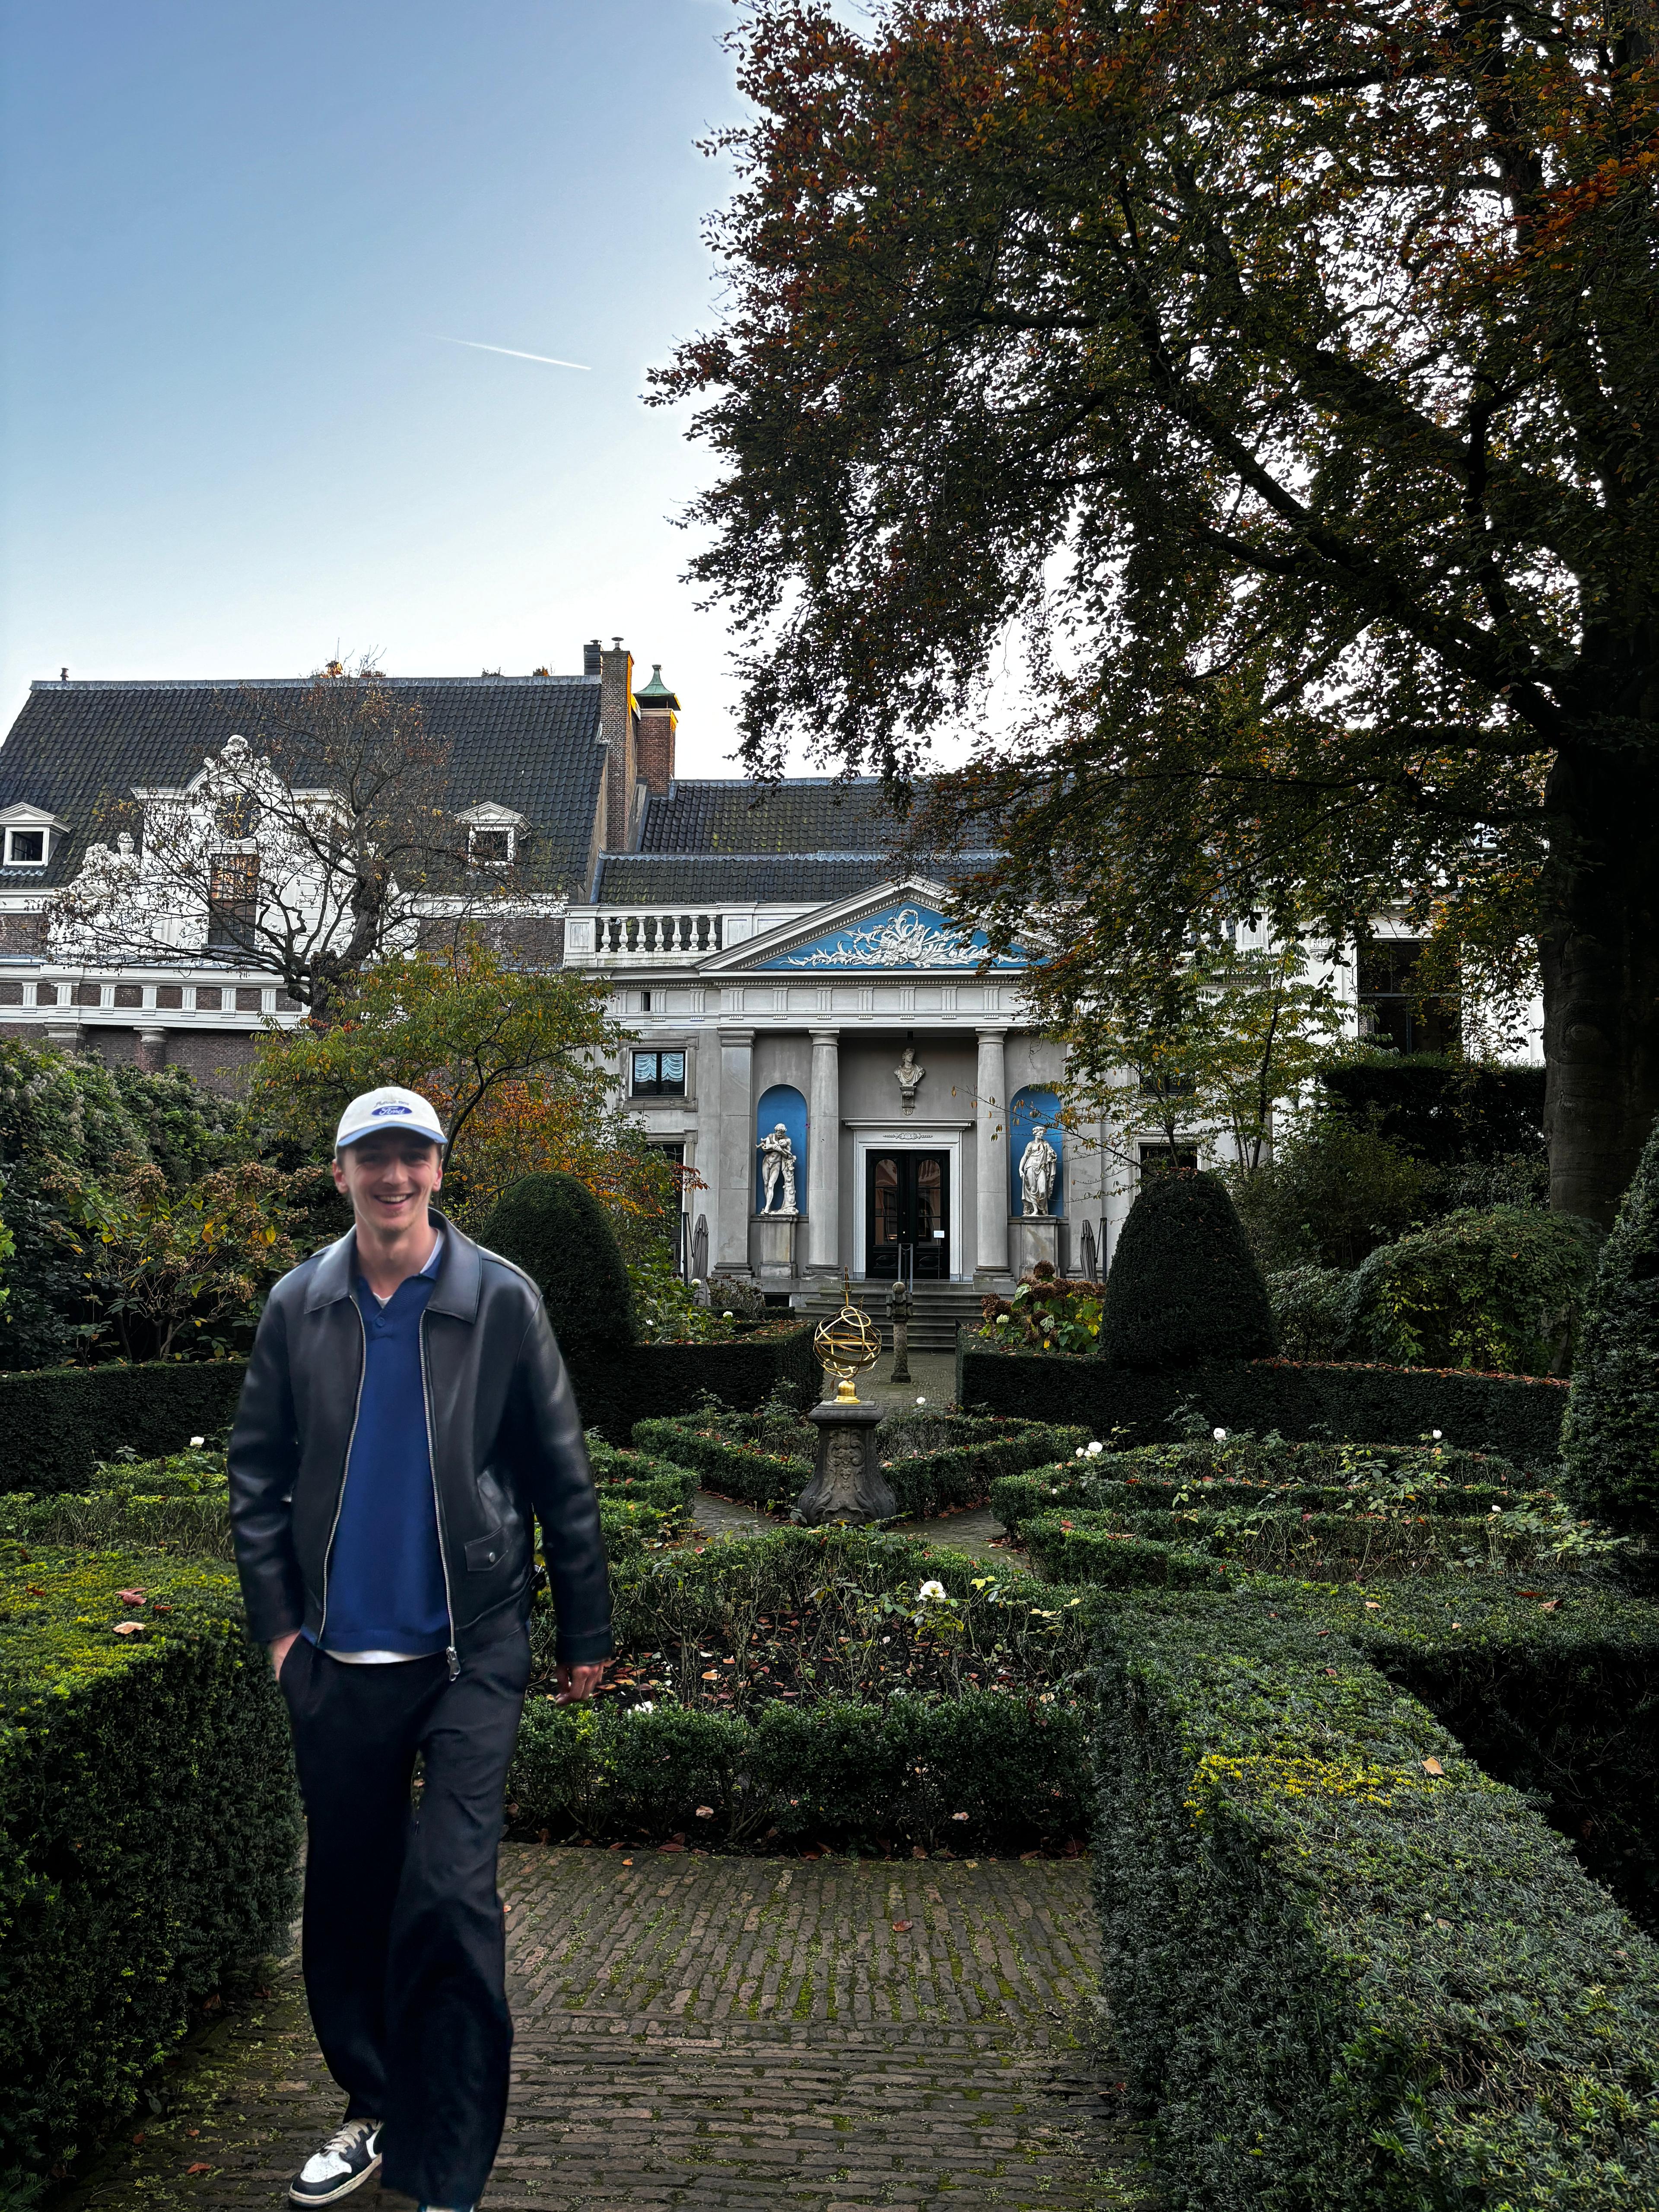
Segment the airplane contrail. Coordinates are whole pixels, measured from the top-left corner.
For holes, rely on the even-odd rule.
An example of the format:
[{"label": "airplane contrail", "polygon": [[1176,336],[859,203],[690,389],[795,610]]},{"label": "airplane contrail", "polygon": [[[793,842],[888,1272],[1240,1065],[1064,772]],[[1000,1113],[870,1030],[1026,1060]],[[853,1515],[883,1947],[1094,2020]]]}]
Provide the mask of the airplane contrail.
[{"label": "airplane contrail", "polygon": [[592,373],[590,365],[478,342],[441,336],[441,341],[542,363]]}]

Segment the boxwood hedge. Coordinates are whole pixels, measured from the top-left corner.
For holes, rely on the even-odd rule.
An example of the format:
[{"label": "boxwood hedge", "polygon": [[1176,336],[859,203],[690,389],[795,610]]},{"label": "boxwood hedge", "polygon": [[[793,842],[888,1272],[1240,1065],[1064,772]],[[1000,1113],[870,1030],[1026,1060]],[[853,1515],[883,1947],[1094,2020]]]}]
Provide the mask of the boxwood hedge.
[{"label": "boxwood hedge", "polygon": [[1282,1359],[1201,1364],[1165,1374],[1139,1374],[1112,1368],[1097,1358],[1061,1354],[1024,1356],[996,1351],[983,1337],[963,1334],[958,1340],[957,1397],[969,1410],[1089,1425],[1093,1438],[1127,1447],[1168,1440],[1175,1423],[1188,1411],[1200,1415],[1205,1425],[1304,1439],[1324,1437],[1375,1443],[1413,1443],[1438,1431],[1449,1444],[1501,1454],[1529,1471],[1546,1471],[1558,1462],[1569,1385],[1548,1378],[1347,1364],[1301,1364]]},{"label": "boxwood hedge", "polygon": [[[920,1431],[927,1448],[917,1449],[918,1431],[908,1420],[884,1425],[878,1436],[878,1450],[903,1516],[921,1517],[984,1502],[995,1478],[1037,1466],[1085,1442],[1086,1431],[1040,1422],[933,1415]],[[769,1412],[748,1416],[723,1410],[636,1423],[634,1440],[642,1449],[692,1468],[710,1488],[771,1510],[791,1508],[812,1473],[816,1432],[809,1425],[779,1420]]]},{"label": "boxwood hedge", "polygon": [[1524,1796],[1482,1771],[1420,1702],[1382,1675],[1350,1637],[1285,1610],[1285,1584],[1262,1583],[1224,1592],[1122,1598],[1101,1609],[1095,1883],[1103,1932],[1104,1987],[1131,2092],[1146,2116],[1172,2206],[1329,2212],[1334,2208],[1560,2208],[1633,2212],[1659,2197],[1659,1953],[1541,1821]]},{"label": "boxwood hedge", "polygon": [[13,1544],[0,1546],[0,2194],[52,2160],[67,2158],[101,2122],[130,2106],[140,2085],[185,2033],[195,2000],[255,1974],[265,1956],[284,1951],[295,1902],[300,1825],[284,1712],[264,1655],[246,1642],[234,1577],[211,1563]]}]

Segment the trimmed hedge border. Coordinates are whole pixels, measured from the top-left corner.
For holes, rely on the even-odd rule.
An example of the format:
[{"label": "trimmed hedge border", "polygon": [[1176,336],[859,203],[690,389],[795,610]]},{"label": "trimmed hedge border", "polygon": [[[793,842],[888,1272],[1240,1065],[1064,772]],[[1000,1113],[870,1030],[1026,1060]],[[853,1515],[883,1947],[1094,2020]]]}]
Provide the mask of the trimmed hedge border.
[{"label": "trimmed hedge border", "polygon": [[[194,1433],[210,1436],[228,1429],[234,1417],[246,1364],[240,1358],[222,1361],[36,1370],[0,1375],[0,1415],[9,1442],[0,1472],[0,1492],[85,1492],[98,1463],[129,1445],[143,1459],[164,1456],[183,1449]],[[802,1405],[815,1401],[822,1382],[810,1327],[702,1346],[644,1345],[569,1362],[572,1379],[585,1423],[614,1444],[626,1445],[636,1419],[683,1411],[708,1389],[732,1402],[759,1403],[781,1380],[794,1385]]]},{"label": "trimmed hedge border", "polygon": [[948,1699],[896,1696],[883,1705],[826,1698],[807,1705],[767,1704],[752,1717],[660,1705],[651,1711],[560,1707],[541,1698],[527,1704],[507,1786],[509,1819],[553,1836],[684,1832],[714,1844],[736,1844],[773,1830],[790,1842],[828,1835],[864,1847],[895,1844],[988,1849],[1063,1839],[1081,1831],[1088,1794],[1087,1713],[1081,1707],[1043,1706],[1018,1697],[974,1692]]},{"label": "trimmed hedge border", "polygon": [[618,1446],[629,1443],[636,1422],[684,1412],[707,1393],[743,1407],[760,1404],[781,1382],[793,1385],[801,1407],[817,1401],[822,1391],[822,1370],[813,1347],[813,1328],[801,1325],[771,1335],[757,1334],[725,1342],[682,1345],[642,1344],[571,1358],[568,1366],[584,1424]]},{"label": "trimmed hedge border", "polygon": [[1376,1443],[1413,1443],[1437,1429],[1449,1444],[1499,1453],[1524,1468],[1544,1469],[1556,1464],[1570,1385],[1553,1379],[1349,1364],[1295,1363],[1281,1359],[1207,1364],[1152,1375],[1115,1369],[1096,1357],[1060,1353],[1024,1356],[979,1348],[980,1340],[963,1334],[958,1338],[957,1397],[969,1409],[1091,1425],[1093,1437],[1123,1448],[1170,1440],[1170,1419],[1184,1403],[1192,1402],[1207,1424],[1303,1440],[1325,1436]]},{"label": "trimmed hedge border", "polygon": [[1095,1873],[1108,2000],[1133,2097],[1148,2120],[1172,2205],[1214,2212],[1374,2212],[1376,2207],[1637,2212],[1659,2200],[1659,1951],[1581,1869],[1522,1796],[1483,1771],[1419,1702],[1382,1677],[1355,1638],[1283,1613],[1295,1586],[1261,1581],[1231,1594],[1118,1600],[1100,1610],[1099,1706],[1115,1723],[1098,1735]]},{"label": "trimmed hedge border", "polygon": [[[0,1922],[7,1930],[0,1976],[0,2188],[25,2188],[24,2177],[73,2154],[99,2125],[130,2109],[143,2081],[184,2035],[194,2001],[253,1977],[264,1958],[283,1952],[295,1904],[300,1824],[285,1713],[264,1653],[247,1643],[234,1575],[206,1563],[68,1548],[28,1551],[9,1543],[0,1558]],[[142,1620],[137,1634],[116,1636],[116,1622]]]},{"label": "trimmed hedge border", "polygon": [[194,1364],[176,1362],[0,1372],[0,1418],[8,1440],[0,1467],[0,1492],[76,1492],[87,1490],[96,1465],[130,1446],[142,1460],[167,1455],[185,1447],[192,1435],[211,1436],[228,1428],[234,1418],[246,1363],[240,1359]]},{"label": "trimmed hedge border", "polygon": [[[1087,1438],[1087,1431],[1041,1422],[961,1422],[962,1427],[997,1430],[962,1445],[919,1452],[897,1451],[880,1461],[904,1516],[920,1517],[984,1503],[996,1478],[1018,1474],[1073,1450]],[[769,1450],[741,1432],[761,1434],[757,1416],[684,1415],[636,1424],[635,1439],[641,1449],[694,1468],[712,1488],[768,1510],[792,1508],[812,1474],[813,1459]],[[895,1424],[894,1442],[902,1443],[905,1424]],[[937,1416],[928,1425],[934,1431],[945,1424]],[[883,1434],[878,1430],[878,1452],[882,1451]]]}]

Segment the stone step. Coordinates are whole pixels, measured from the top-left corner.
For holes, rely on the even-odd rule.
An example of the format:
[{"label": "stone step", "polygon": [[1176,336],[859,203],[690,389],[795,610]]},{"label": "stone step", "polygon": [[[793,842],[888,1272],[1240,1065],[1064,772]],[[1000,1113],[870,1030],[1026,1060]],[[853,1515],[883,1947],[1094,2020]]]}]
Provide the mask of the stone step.
[{"label": "stone step", "polygon": [[[915,1305],[909,1326],[908,1341],[911,1350],[920,1352],[954,1352],[958,1326],[970,1326],[978,1322],[987,1287],[964,1283],[918,1283],[915,1287]],[[892,1350],[892,1328],[887,1309],[889,1285],[884,1282],[868,1282],[854,1285],[854,1298],[879,1329],[884,1351]],[[816,1288],[799,1296],[794,1304],[802,1318],[818,1323],[840,1310],[842,1295],[839,1286]],[[994,1285],[1001,1296],[1012,1294],[1012,1283]]]}]

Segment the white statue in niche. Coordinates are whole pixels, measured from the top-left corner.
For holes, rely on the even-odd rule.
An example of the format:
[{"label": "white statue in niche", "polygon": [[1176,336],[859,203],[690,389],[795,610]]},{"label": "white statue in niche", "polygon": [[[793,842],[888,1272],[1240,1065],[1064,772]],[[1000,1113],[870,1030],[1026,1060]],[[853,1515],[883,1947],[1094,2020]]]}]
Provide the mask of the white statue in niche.
[{"label": "white statue in niche", "polygon": [[[763,1196],[761,1212],[791,1216],[797,1214],[796,1181],[796,1159],[786,1125],[778,1123],[770,1135],[763,1138],[757,1147],[761,1158]],[[781,1205],[774,1205],[781,1192]]]},{"label": "white statue in niche", "polygon": [[915,1110],[916,1088],[926,1075],[926,1069],[915,1061],[912,1046],[907,1042],[903,1049],[900,1066],[892,1072],[901,1088],[901,1105],[902,1113],[909,1114]]},{"label": "white statue in niche", "polygon": [[1036,1127],[1018,1164],[1024,1217],[1048,1217],[1057,1180],[1059,1160],[1055,1149],[1048,1142],[1042,1126]]}]

